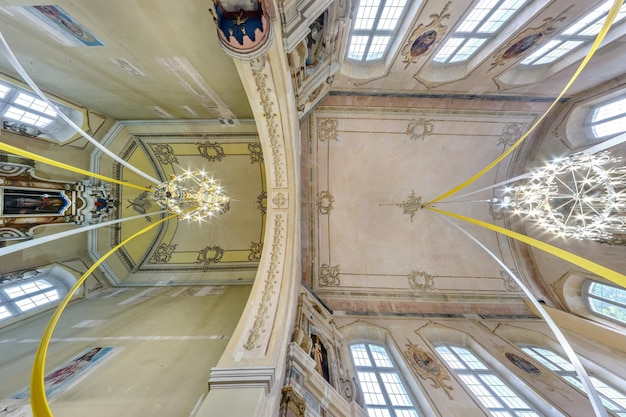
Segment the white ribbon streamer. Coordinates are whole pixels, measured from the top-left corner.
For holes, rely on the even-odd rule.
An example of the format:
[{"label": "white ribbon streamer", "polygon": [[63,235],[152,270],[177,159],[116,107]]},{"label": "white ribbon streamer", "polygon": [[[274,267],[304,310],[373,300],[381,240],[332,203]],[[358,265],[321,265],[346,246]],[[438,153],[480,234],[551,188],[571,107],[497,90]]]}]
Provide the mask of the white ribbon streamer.
[{"label": "white ribbon streamer", "polygon": [[523,291],[533,305],[539,312],[541,316],[546,322],[558,340],[572,364],[588,395],[596,417],[608,417],[605,407],[602,404],[599,396],[588,375],[578,357],[565,337],[551,317],[539,302],[535,298],[531,292],[521,280],[492,252],[463,228],[446,217],[442,216],[441,217],[458,229],[488,253],[509,275]]},{"label": "white ribbon streamer", "polygon": [[60,117],[92,144],[117,162],[153,183],[158,184],[162,182],[148,175],[117,156],[84,131],[77,125],[66,115],[58,109],[56,105],[48,99],[29,76],[16,58],[2,34],[0,32],[0,51],[5,58],[10,62],[13,67],[40,98],[50,106],[55,109]]},{"label": "white ribbon streamer", "polygon": [[6,255],[12,253],[23,250],[45,243],[91,230],[120,223],[126,221],[145,217],[145,216],[161,214],[167,212],[164,210],[162,211],[156,212],[133,216],[115,220],[100,223],[93,225],[80,227],[70,230],[18,243],[2,248],[0,248],[0,256]]}]

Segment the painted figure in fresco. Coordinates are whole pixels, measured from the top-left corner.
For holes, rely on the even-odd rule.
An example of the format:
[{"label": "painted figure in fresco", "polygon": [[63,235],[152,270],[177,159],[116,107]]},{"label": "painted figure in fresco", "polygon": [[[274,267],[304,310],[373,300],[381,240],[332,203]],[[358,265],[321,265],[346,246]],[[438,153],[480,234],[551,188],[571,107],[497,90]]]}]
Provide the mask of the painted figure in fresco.
[{"label": "painted figure in fresco", "polygon": [[3,194],[2,215],[27,215],[50,214],[61,214],[67,206],[67,200],[62,197],[59,192],[51,191],[47,192],[36,190],[29,190],[11,189],[5,188]]},{"label": "painted figure in fresco", "polygon": [[530,374],[536,375],[540,375],[541,371],[535,366],[531,363],[525,359],[513,353],[505,352],[505,357],[516,366],[522,370]]},{"label": "painted figure in fresco", "polygon": [[417,37],[411,46],[410,53],[411,57],[417,57],[428,51],[432,44],[436,41],[437,37],[437,32],[434,30],[429,30]]},{"label": "painted figure in fresco", "polygon": [[45,377],[45,381],[46,385],[58,385],[77,374],[90,363],[93,359],[102,349],[101,347],[97,347],[90,350],[83,355],[74,360],[68,365],[56,370]]},{"label": "painted figure in fresco", "polygon": [[544,35],[540,32],[533,34],[529,35],[511,45],[504,53],[502,57],[505,59],[508,59],[519,55],[527,50],[536,44],[540,39]]}]

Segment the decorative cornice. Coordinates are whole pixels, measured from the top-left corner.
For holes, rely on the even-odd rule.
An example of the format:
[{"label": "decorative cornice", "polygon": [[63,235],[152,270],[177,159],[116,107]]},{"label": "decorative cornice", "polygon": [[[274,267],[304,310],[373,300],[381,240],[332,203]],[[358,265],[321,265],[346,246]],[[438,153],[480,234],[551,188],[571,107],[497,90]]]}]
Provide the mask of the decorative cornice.
[{"label": "decorative cornice", "polygon": [[211,371],[208,382],[209,386],[209,390],[220,389],[263,388],[266,396],[270,391],[274,383],[275,375],[275,367],[233,368],[220,368],[214,367]]}]

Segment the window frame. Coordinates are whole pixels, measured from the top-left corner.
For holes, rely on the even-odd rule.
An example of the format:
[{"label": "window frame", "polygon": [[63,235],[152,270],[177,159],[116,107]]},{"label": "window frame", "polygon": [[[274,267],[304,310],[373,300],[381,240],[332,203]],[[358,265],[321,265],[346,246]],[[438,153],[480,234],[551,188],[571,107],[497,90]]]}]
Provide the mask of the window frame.
[{"label": "window frame", "polygon": [[[469,346],[461,344],[448,342],[440,342],[435,345],[435,351],[437,355],[442,362],[457,378],[468,394],[474,397],[484,410],[491,415],[495,415],[494,412],[500,412],[509,413],[514,416],[519,416],[518,412],[535,413],[537,417],[541,417],[543,412],[532,402],[518,392],[517,387],[512,387],[508,381],[500,376],[498,372],[473,349]],[[511,391],[520,400],[527,405],[528,409],[519,409],[510,407],[502,397],[497,393],[495,389],[476,375],[493,375]],[[488,407],[467,383],[461,377],[461,375],[472,375],[478,380],[483,388],[503,406],[501,410],[494,410]],[[463,360],[459,354],[452,349],[453,347],[463,349],[469,352],[478,361],[483,365],[485,369],[474,369]],[[443,356],[439,349],[443,347],[447,348],[457,361],[463,365],[466,369],[458,369],[453,367]],[[525,387],[532,391],[530,386]]]},{"label": "window frame", "polygon": [[[470,31],[459,31],[458,28],[462,27],[466,24],[468,19],[477,9],[481,2],[486,0],[479,0],[475,5],[466,11],[464,17],[460,20],[454,31],[438,46],[437,50],[433,53],[432,62],[437,65],[460,65],[467,64],[491,39],[495,38],[506,24],[513,19],[523,8],[529,4],[529,0],[517,0],[524,2],[492,32],[481,32],[480,30],[499,9],[499,8],[506,0],[496,0],[499,2],[491,8]],[[459,60],[454,60],[458,54],[468,42],[478,39],[483,41],[464,58]],[[462,39],[461,43],[455,46],[453,51],[447,57],[442,60],[437,59],[453,39]]]},{"label": "window frame", "polygon": [[[521,343],[516,345],[522,352],[543,366],[550,371],[558,375],[573,387],[580,391],[583,395],[587,395],[585,391],[578,385],[572,382],[570,378],[574,378],[578,383],[582,385],[579,380],[578,376],[573,366],[570,362],[559,353],[547,347],[525,343]],[[604,394],[595,383],[603,384],[608,387],[619,393],[626,399],[626,393],[620,391],[616,388],[602,379],[597,377],[593,372],[587,372],[593,385],[604,405],[606,400],[622,409],[616,411],[606,406],[607,411],[611,412],[619,416],[626,416],[626,404],[620,405],[613,399]],[[549,352],[558,357],[563,361],[570,365],[572,369],[565,369],[559,364],[552,360],[544,354],[536,351],[538,350],[544,350]],[[534,355],[527,350],[530,350],[536,354]],[[547,365],[544,361],[548,362],[551,366]],[[554,367],[559,369],[552,369]]]},{"label": "window frame", "polygon": [[596,115],[602,107],[609,106],[620,101],[626,101],[626,95],[624,93],[611,99],[603,101],[600,103],[592,106],[588,109],[586,118],[584,123],[587,132],[587,136],[595,142],[601,142],[612,138],[622,134],[626,133],[626,128],[621,132],[608,134],[603,136],[596,135],[594,131],[594,126],[600,124],[618,120],[623,117],[626,118],[626,102],[624,106],[624,112],[614,116],[603,119],[599,121],[594,120]]},{"label": "window frame", "polygon": [[626,326],[626,320],[623,321],[617,318],[602,313],[597,311],[593,308],[589,299],[592,298],[607,302],[609,303],[626,309],[626,304],[622,305],[612,300],[602,298],[596,295],[590,294],[590,289],[593,284],[597,284],[603,286],[615,288],[619,290],[624,290],[624,289],[611,283],[607,283],[589,278],[586,278],[581,289],[581,295],[585,306],[590,314],[612,322],[624,327]]},{"label": "window frame", "polygon": [[[578,49],[593,41],[597,34],[589,35],[582,35],[580,34],[594,25],[599,22],[604,22],[613,2],[612,0],[605,0],[605,2],[596,6],[557,33],[548,40],[540,47],[535,50],[518,63],[520,66],[530,68],[537,68],[539,67],[553,65]],[[536,64],[534,62],[541,60],[567,42],[581,42],[566,52],[548,62]],[[602,14],[585,26],[584,26],[575,33],[570,35],[564,34],[568,31],[597,10],[608,5],[608,9]],[[620,9],[613,23],[615,25],[626,18],[626,3],[624,3]],[[547,47],[548,43],[558,41],[559,43],[529,63],[524,62],[529,60],[536,54]]]},{"label": "window frame", "polygon": [[[75,280],[69,272],[59,272],[58,267],[54,266],[50,268],[39,269],[17,273],[17,279],[8,279],[0,285],[0,308],[4,308],[9,314],[0,318],[0,327],[8,323],[13,319],[25,316],[39,313],[57,305],[67,294],[73,284],[71,280]],[[35,291],[21,290],[24,293],[12,296],[5,290],[16,287],[20,287],[42,281],[50,286],[44,288],[38,287]],[[27,301],[35,305],[30,308],[23,309],[18,303]],[[37,304],[39,300],[33,300],[33,298],[40,298],[43,296],[49,301]],[[51,299],[45,294],[56,291],[56,298]]]},{"label": "window frame", "polygon": [[[374,17],[371,29],[355,29],[357,23],[359,10],[361,6],[361,0],[353,12],[355,16],[352,20],[346,43],[344,59],[349,62],[363,64],[369,64],[384,61],[390,52],[391,48],[401,31],[397,29],[401,27],[404,20],[411,5],[411,0],[381,0]],[[387,3],[396,1],[404,1],[403,7],[392,29],[384,29],[378,30],[377,27],[381,19],[381,17]],[[385,47],[380,56],[374,59],[367,59],[373,39],[377,36],[389,36],[389,39]],[[360,59],[350,58],[350,51],[352,44],[352,39],[356,36],[367,36],[368,39]]]},{"label": "window frame", "polygon": [[[387,410],[392,417],[396,416],[396,410],[412,411],[416,417],[422,417],[426,414],[415,404],[419,404],[413,396],[408,384],[403,375],[400,367],[390,351],[384,344],[376,341],[351,341],[347,346],[354,372],[356,380],[359,385],[360,390],[364,393],[363,385],[359,376],[359,372],[363,372],[374,373],[379,387],[385,403],[384,405],[376,404],[367,404],[365,398],[363,398],[366,413],[369,415],[369,410]],[[391,374],[392,373],[396,375],[401,388],[406,396],[410,406],[397,405],[393,405],[386,387],[381,377],[381,373]],[[371,346],[382,348],[391,364],[391,367],[379,367],[376,362],[371,350]],[[353,347],[362,345],[365,347],[365,352],[371,365],[357,365],[353,351]]]}]

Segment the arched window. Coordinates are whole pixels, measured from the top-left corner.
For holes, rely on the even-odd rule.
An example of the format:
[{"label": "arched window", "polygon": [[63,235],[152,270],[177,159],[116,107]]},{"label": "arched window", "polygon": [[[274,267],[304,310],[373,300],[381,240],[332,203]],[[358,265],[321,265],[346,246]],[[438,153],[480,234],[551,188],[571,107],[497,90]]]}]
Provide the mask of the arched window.
[{"label": "arched window", "polygon": [[[0,80],[0,117],[2,124],[2,128],[13,131],[20,134],[40,137],[58,142],[62,142],[71,138],[76,134],[73,128],[62,119],[55,109],[39,98],[33,93],[10,83]],[[82,125],[85,118],[83,112],[54,101],[56,108],[78,125]]]},{"label": "arched window", "polygon": [[590,311],[596,314],[616,320],[623,324],[626,324],[626,290],[622,288],[615,286],[591,280],[587,280],[584,287],[584,297]]},{"label": "arched window", "polygon": [[528,0],[481,0],[471,11],[454,32],[438,50],[433,60],[440,63],[457,63],[466,61],[472,57],[487,40],[493,37],[506,21],[508,21]]},{"label": "arched window", "polygon": [[37,128],[43,128],[53,123],[57,116],[57,112],[46,103],[33,95],[19,88],[4,83],[0,83],[0,109],[2,116],[5,120],[27,125]]},{"label": "arched window", "polygon": [[[553,351],[548,349],[536,346],[520,346],[522,350],[537,361],[541,363],[552,371],[558,374],[571,384],[584,392],[584,388],[578,377],[572,364],[568,361]],[[618,415],[622,417],[626,417],[626,395],[618,391],[593,375],[590,374],[590,379],[593,385],[596,389],[604,406]]]},{"label": "arched window", "polygon": [[[539,65],[551,63],[564,56],[578,47],[593,40],[600,30],[614,1],[608,0],[596,8],[547,42],[545,45],[520,62],[523,65]],[[615,19],[613,25],[625,17],[626,17],[626,5],[623,5]]]},{"label": "arched window", "polygon": [[589,123],[592,135],[596,138],[602,138],[624,132],[626,132],[626,96],[608,103],[604,103],[596,107],[590,112],[591,116]]},{"label": "arched window", "polygon": [[395,35],[398,24],[405,10],[407,0],[360,0],[356,14],[356,19],[354,19],[348,40],[347,55],[347,59],[358,61],[367,62],[379,60],[384,58]]},{"label": "arched window", "polygon": [[435,348],[444,362],[455,371],[459,378],[479,400],[486,409],[495,417],[539,417],[538,413],[523,399],[519,396],[497,375],[488,367],[471,351],[466,347],[448,344],[443,344]]},{"label": "arched window", "polygon": [[75,281],[75,278],[66,270],[58,266],[54,266],[37,270],[28,271],[2,277],[0,288],[0,321],[31,312],[57,301],[67,294],[68,291]]},{"label": "arched window", "polygon": [[350,350],[356,375],[363,394],[367,412],[369,417],[415,417],[419,416],[403,384],[397,368],[384,346],[366,343],[350,344]]}]

